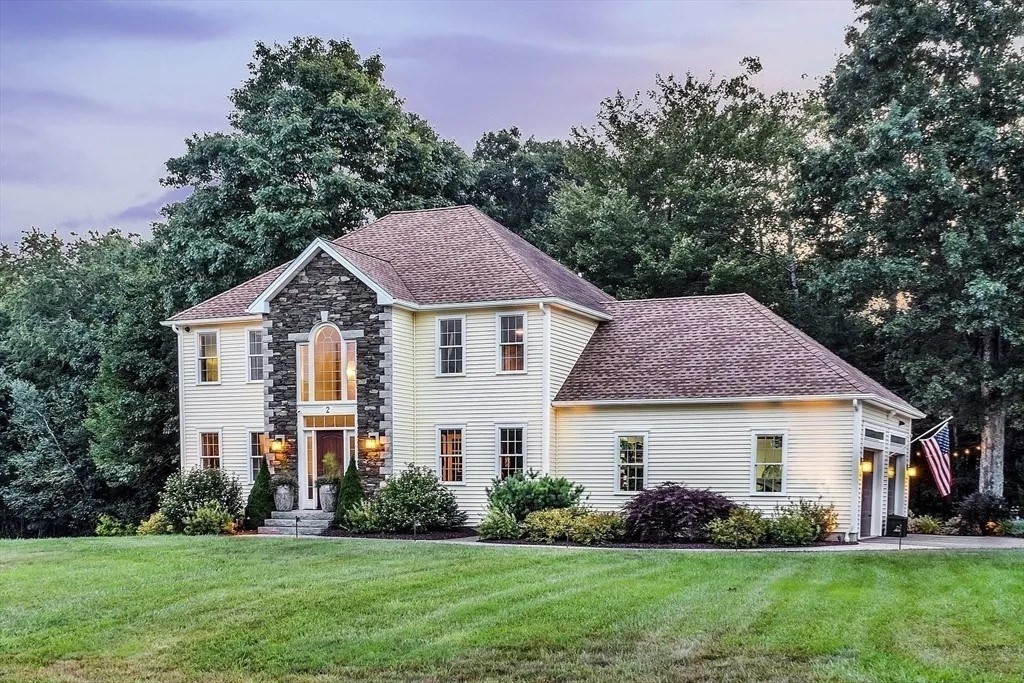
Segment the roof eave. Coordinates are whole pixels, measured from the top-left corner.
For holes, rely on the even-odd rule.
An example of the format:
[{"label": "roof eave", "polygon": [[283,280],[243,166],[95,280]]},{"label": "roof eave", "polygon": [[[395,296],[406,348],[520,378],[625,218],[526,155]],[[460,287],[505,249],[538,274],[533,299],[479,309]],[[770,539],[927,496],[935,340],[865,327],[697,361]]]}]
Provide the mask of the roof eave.
[{"label": "roof eave", "polygon": [[167,327],[171,327],[183,325],[224,324],[251,322],[257,322],[262,320],[262,316],[257,314],[252,315],[220,317],[210,318],[211,317],[201,318],[171,319],[160,321],[160,325]]},{"label": "roof eave", "polygon": [[403,300],[395,300],[393,305],[413,311],[436,311],[513,306],[530,306],[542,304],[554,305],[584,316],[600,321],[608,321],[612,319],[612,315],[557,297],[536,297],[532,298],[503,299],[499,300],[481,300],[450,302],[433,304],[424,304]]},{"label": "roof eave", "polygon": [[923,413],[911,407],[902,406],[874,394],[823,394],[821,395],[775,395],[727,397],[693,398],[622,399],[564,400],[556,400],[551,403],[555,407],[595,407],[606,406],[687,405],[765,402],[769,403],[794,402],[849,401],[854,399],[865,400],[915,419],[926,417]]}]

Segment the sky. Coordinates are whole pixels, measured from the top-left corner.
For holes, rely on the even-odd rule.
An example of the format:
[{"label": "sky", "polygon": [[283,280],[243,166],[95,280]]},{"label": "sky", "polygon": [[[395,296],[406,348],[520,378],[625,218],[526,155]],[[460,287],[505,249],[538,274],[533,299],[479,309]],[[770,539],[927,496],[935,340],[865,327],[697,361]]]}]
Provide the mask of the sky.
[{"label": "sky", "polygon": [[0,242],[13,245],[30,226],[69,234],[116,227],[146,235],[161,206],[184,195],[161,185],[166,160],[184,153],[184,139],[195,133],[227,129],[228,92],[244,80],[255,42],[285,42],[298,34],[350,40],[363,56],[379,52],[386,66],[385,81],[405,99],[407,108],[426,118],[443,137],[453,139],[469,151],[482,132],[513,126],[540,139],[566,138],[573,126],[592,123],[601,100],[620,91],[631,93],[648,89],[657,74],[735,75],[744,56],[759,56],[765,68],[758,80],[763,89],[803,89],[829,70],[843,49],[843,35],[856,16],[850,0],[723,0],[680,2],[448,2],[206,1],[0,0]]}]

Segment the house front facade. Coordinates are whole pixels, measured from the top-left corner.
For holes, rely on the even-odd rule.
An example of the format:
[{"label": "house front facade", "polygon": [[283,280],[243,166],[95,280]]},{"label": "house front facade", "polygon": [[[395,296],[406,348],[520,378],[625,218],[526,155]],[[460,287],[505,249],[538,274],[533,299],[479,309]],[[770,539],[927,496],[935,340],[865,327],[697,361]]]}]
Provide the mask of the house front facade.
[{"label": "house front facade", "polygon": [[531,470],[568,478],[584,486],[589,506],[616,510],[636,492],[669,481],[713,490],[768,513],[789,501],[819,499],[837,506],[840,536],[851,538],[881,534],[886,514],[905,514],[911,421],[924,415],[744,294],[618,302],[470,206],[393,213],[333,241],[316,239],[298,258],[164,321],[179,337],[182,467],[221,467],[250,485],[265,457],[277,471],[292,473],[299,482],[298,508],[314,511],[319,505],[315,484],[327,453],[343,468],[354,459],[370,489],[410,463],[433,469],[474,522],[486,512],[486,489],[497,478]]}]

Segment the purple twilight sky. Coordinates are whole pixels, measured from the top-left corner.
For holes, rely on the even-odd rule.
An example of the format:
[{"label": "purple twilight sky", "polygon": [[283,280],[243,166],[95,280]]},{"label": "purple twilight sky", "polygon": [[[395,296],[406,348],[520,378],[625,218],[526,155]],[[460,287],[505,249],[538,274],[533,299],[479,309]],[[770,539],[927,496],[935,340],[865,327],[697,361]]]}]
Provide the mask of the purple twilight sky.
[{"label": "purple twilight sky", "polygon": [[572,125],[591,122],[601,99],[618,91],[632,92],[649,88],[656,73],[735,74],[742,56],[760,56],[765,67],[759,85],[768,89],[809,87],[801,75],[820,76],[832,67],[855,11],[848,0],[647,2],[379,2],[128,2],[72,0],[0,0],[0,241],[12,245],[30,225],[67,233],[114,226],[147,234],[160,206],[177,195],[158,184],[167,159],[183,152],[183,139],[192,133],[225,129],[229,90],[243,80],[255,40],[283,42],[298,34],[351,39],[363,56],[379,51],[387,65],[386,79],[406,100],[407,107],[428,119],[437,131],[469,150],[482,132],[513,125],[541,139],[567,136]]}]

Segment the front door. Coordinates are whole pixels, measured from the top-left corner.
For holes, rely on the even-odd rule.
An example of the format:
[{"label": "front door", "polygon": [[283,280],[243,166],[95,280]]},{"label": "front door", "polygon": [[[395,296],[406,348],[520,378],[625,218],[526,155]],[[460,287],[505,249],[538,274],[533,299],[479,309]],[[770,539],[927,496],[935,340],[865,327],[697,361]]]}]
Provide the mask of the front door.
[{"label": "front door", "polygon": [[865,451],[861,463],[861,509],[860,536],[863,538],[871,535],[872,531],[874,475],[874,454],[870,451]]},{"label": "front door", "polygon": [[305,509],[317,509],[319,505],[319,498],[315,480],[326,473],[324,461],[329,454],[337,465],[337,471],[340,476],[346,463],[347,450],[346,446],[351,439],[346,438],[346,430],[331,431],[327,430],[312,430],[306,432],[306,440],[303,466],[300,473],[300,508]]}]

